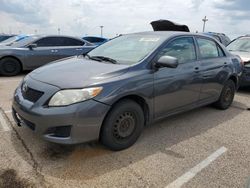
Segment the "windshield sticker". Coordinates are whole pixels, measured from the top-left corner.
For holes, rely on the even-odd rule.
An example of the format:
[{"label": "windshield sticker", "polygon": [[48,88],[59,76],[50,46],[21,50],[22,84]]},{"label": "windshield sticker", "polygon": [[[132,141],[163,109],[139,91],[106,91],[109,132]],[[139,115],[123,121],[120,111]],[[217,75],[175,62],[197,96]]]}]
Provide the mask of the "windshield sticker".
[{"label": "windshield sticker", "polygon": [[143,42],[155,42],[159,41],[160,38],[142,38],[138,41]]}]

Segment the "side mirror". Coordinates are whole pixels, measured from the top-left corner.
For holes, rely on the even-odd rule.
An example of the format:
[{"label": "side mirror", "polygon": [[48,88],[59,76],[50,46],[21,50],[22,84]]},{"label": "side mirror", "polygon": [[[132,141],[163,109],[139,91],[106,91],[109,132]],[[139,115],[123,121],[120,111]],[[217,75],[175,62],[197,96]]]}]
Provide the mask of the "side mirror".
[{"label": "side mirror", "polygon": [[156,67],[158,68],[165,67],[172,68],[176,68],[178,65],[178,59],[174,57],[170,56],[162,56],[162,58],[161,56],[155,64]]},{"label": "side mirror", "polygon": [[37,47],[37,44],[32,43],[34,44],[29,44],[28,47],[31,51],[32,49]]}]

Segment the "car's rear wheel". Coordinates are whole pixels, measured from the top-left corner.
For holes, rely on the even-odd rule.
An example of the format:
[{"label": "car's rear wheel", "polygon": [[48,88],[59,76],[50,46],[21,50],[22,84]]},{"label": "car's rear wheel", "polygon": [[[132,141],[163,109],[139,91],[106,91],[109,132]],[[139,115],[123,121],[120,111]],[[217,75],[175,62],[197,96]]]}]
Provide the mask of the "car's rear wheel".
[{"label": "car's rear wheel", "polygon": [[144,125],[144,114],[142,108],[135,102],[131,100],[122,100],[116,104],[108,114],[103,124],[101,131],[100,139],[103,145],[104,145],[111,149],[116,151],[128,148],[129,147],[134,144],[140,135],[143,129]]},{"label": "car's rear wheel", "polygon": [[223,110],[228,109],[231,105],[233,101],[235,95],[236,89],[236,88],[235,84],[233,80],[229,79],[225,84],[222,90],[220,97],[218,101],[214,103],[214,106],[218,108]]},{"label": "car's rear wheel", "polygon": [[10,57],[5,57],[7,58],[3,58],[0,62],[0,74],[4,75],[5,76],[12,76],[16,75],[21,72],[21,66],[18,60],[15,59]]}]

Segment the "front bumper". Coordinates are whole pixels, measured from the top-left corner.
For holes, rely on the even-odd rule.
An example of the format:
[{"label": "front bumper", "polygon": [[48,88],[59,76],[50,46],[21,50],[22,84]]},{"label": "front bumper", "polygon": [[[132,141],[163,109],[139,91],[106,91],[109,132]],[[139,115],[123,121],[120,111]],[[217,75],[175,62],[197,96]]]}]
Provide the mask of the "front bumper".
[{"label": "front bumper", "polygon": [[241,75],[240,86],[243,87],[250,86],[250,64],[249,64],[244,67],[242,77]]},{"label": "front bumper", "polygon": [[13,109],[13,116],[17,124],[21,125],[25,125],[29,127],[33,132],[48,141],[63,144],[73,144],[86,142],[98,139],[101,126],[104,118],[108,111],[110,107],[107,105],[94,100],[89,100],[79,103],[63,107],[49,107],[43,106],[53,94],[59,90],[59,88],[29,78],[26,82],[29,87],[35,89],[44,91],[44,95],[37,101],[33,103],[25,99],[24,99],[20,86],[16,89],[12,107]]}]

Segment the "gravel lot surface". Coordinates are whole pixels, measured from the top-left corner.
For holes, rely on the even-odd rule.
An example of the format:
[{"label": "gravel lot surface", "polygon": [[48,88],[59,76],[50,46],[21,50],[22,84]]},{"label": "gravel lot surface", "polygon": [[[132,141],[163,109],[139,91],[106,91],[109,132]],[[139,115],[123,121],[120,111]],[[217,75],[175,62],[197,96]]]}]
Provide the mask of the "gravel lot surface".
[{"label": "gravel lot surface", "polygon": [[17,127],[11,116],[11,101],[14,90],[25,74],[14,77],[0,77],[0,187],[103,187],[169,187],[173,186],[192,187],[246,187],[250,177],[250,88],[238,91],[232,107],[224,112],[208,106],[168,118],[145,129],[142,135],[134,146],[126,150],[118,152],[110,151],[98,143],[83,144],[72,146],[63,146],[46,142],[38,138],[26,127]]}]

